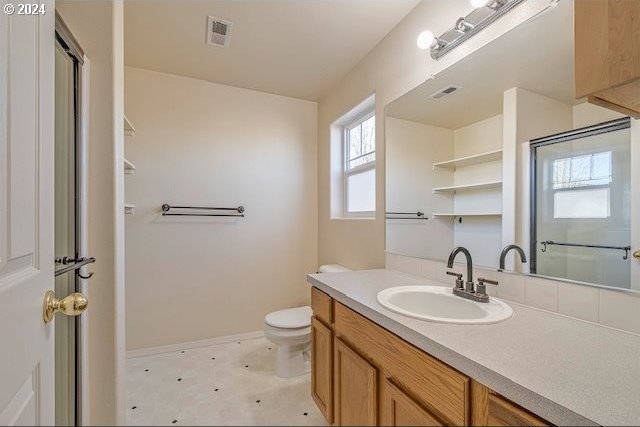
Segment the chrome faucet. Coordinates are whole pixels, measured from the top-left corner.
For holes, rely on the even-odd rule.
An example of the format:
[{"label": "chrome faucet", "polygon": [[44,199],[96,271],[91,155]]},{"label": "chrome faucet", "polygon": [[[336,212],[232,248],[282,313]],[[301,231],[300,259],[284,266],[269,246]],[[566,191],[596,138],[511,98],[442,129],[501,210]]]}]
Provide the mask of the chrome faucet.
[{"label": "chrome faucet", "polygon": [[507,253],[511,250],[515,250],[519,253],[522,264],[527,262],[526,255],[522,248],[514,244],[512,244],[507,246],[502,250],[500,257],[499,264],[499,271],[503,271],[505,268],[505,262]]},{"label": "chrome faucet", "polygon": [[465,247],[457,247],[450,253],[446,267],[452,268],[456,256],[461,252],[465,255],[467,263],[467,279],[463,286],[462,274],[451,272],[447,272],[448,275],[456,276],[456,284],[453,289],[453,293],[458,296],[478,302],[489,302],[489,297],[486,293],[486,283],[498,285],[497,281],[480,278],[478,280],[477,289],[473,279],[473,266],[470,252]]},{"label": "chrome faucet", "polygon": [[473,292],[474,285],[473,278],[473,268],[471,254],[466,248],[462,247],[456,247],[450,254],[448,259],[447,266],[448,268],[452,268],[456,256],[461,252],[465,255],[467,264],[467,278],[464,289],[468,292]]}]

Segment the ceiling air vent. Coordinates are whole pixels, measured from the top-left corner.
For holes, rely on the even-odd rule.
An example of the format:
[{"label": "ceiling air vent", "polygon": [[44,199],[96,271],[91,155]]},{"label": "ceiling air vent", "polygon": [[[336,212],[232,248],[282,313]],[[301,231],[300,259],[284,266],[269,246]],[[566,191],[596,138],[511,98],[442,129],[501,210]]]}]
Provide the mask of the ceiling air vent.
[{"label": "ceiling air vent", "polygon": [[207,27],[207,44],[227,48],[230,42],[231,34],[233,23],[229,21],[210,16],[208,16]]},{"label": "ceiling air vent", "polygon": [[450,85],[430,95],[429,98],[436,100],[442,98],[455,92],[462,88],[459,86],[454,85]]}]

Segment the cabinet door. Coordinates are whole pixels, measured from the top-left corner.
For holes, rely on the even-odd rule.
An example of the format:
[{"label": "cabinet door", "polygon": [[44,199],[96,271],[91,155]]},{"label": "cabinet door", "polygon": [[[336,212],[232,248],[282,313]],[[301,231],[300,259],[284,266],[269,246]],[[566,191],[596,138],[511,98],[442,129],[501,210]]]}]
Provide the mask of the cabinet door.
[{"label": "cabinet door", "polygon": [[377,424],[377,369],[351,349],[339,339],[334,338],[334,421],[336,425],[373,426]]},{"label": "cabinet door", "polygon": [[312,396],[318,407],[330,425],[333,421],[333,407],[332,378],[333,354],[332,343],[333,345],[332,331],[316,318],[312,317],[312,341],[311,360],[312,364],[311,379]]},{"label": "cabinet door", "polygon": [[596,1],[574,1],[575,63],[575,98],[587,97],[590,102],[636,118],[640,118],[640,0],[600,0]]},{"label": "cabinet door", "polygon": [[488,400],[488,425],[495,426],[512,426],[516,425],[539,426],[548,426],[549,424],[510,402],[500,396],[490,393]]},{"label": "cabinet door", "polygon": [[597,1],[578,1],[574,3],[575,74],[576,98],[580,98],[630,81],[640,77],[640,24],[638,20],[640,16],[640,3],[636,0],[599,0]]},{"label": "cabinet door", "polygon": [[380,413],[381,425],[386,426],[440,426],[444,425],[439,420],[412,398],[405,393],[390,380],[385,378],[382,384],[381,391]]}]

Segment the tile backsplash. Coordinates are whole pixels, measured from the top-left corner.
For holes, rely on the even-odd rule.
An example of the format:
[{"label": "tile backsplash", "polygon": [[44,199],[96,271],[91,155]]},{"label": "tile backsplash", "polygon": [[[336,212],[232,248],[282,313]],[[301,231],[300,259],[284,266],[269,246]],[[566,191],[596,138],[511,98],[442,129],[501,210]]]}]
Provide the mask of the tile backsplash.
[{"label": "tile backsplash", "polygon": [[[474,278],[481,277],[499,282],[498,286],[488,285],[488,294],[502,299],[553,312],[640,335],[640,294],[579,285],[558,281],[503,272],[480,269],[474,269]],[[419,276],[445,283],[453,283],[454,278],[446,274],[446,263],[390,253],[386,253],[386,268]],[[461,273],[465,272],[464,265],[456,264],[452,270]]]}]

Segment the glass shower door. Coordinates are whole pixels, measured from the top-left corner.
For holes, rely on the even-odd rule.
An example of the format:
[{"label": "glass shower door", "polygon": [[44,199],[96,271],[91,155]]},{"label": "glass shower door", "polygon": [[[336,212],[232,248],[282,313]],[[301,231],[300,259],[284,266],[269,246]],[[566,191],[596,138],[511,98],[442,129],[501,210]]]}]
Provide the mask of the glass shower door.
[{"label": "glass shower door", "polygon": [[532,168],[533,174],[531,272],[541,275],[622,288],[630,288],[631,258],[629,253],[631,230],[631,152],[629,118],[532,142]]}]

